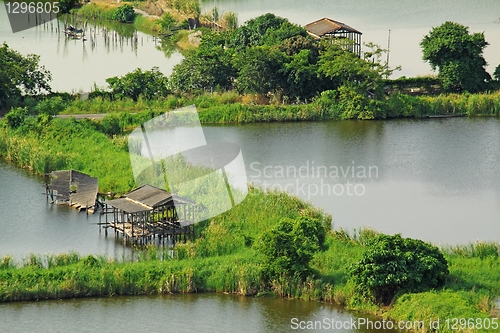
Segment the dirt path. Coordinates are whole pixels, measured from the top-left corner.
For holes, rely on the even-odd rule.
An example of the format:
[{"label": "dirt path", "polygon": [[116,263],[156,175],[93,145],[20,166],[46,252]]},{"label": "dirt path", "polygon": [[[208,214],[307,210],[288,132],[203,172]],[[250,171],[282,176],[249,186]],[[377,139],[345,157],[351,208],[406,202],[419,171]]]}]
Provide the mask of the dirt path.
[{"label": "dirt path", "polygon": [[151,15],[144,11],[135,7],[134,6],[134,11],[136,14],[140,14],[145,17],[148,17],[156,19],[161,19],[161,18],[160,16],[152,15]]}]

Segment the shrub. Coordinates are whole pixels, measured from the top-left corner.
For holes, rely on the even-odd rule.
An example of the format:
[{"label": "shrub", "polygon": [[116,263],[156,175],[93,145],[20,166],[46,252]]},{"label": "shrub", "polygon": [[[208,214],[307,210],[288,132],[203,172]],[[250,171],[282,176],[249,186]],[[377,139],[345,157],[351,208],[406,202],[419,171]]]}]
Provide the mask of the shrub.
[{"label": "shrub", "polygon": [[129,4],[125,4],[125,5],[118,7],[114,12],[112,18],[114,20],[122,22],[129,22],[134,20],[135,16],[134,8],[133,6]]},{"label": "shrub", "polygon": [[444,285],[446,276],[449,274],[447,261],[439,249],[422,241],[409,238],[402,238],[399,234],[392,236],[380,234],[368,243],[368,248],[359,262],[350,266],[350,275],[363,293],[375,298],[376,304],[389,305],[396,294],[407,292],[421,292]]},{"label": "shrub", "polygon": [[6,114],[5,119],[7,123],[8,126],[13,129],[16,129],[23,124],[25,118],[28,113],[28,109],[26,108],[27,107],[23,108],[17,107],[19,108],[13,108],[10,112]]},{"label": "shrub", "polygon": [[264,255],[263,268],[263,275],[270,280],[277,279],[284,276],[305,278],[312,273],[309,263],[313,256],[313,254],[324,247],[326,233],[324,228],[317,219],[302,216],[295,220],[288,218],[282,219],[276,226],[260,235],[257,245],[258,250]]},{"label": "shrub", "polygon": [[142,96],[147,99],[162,97],[165,97],[169,92],[167,85],[168,81],[166,77],[159,71],[158,67],[152,67],[152,69],[143,72],[140,68],[121,77],[114,77],[106,79],[107,82],[115,98],[129,97],[136,101]]}]

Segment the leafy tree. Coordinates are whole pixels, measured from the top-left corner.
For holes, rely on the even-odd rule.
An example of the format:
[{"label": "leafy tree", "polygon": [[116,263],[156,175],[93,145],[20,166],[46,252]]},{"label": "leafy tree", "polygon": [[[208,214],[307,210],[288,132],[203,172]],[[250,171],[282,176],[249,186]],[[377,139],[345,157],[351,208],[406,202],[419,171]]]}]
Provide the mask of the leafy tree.
[{"label": "leafy tree", "polygon": [[238,76],[236,81],[239,89],[246,92],[265,94],[279,90],[284,86],[285,80],[283,69],[283,65],[287,60],[285,55],[276,48],[265,45],[263,46],[251,47],[237,54],[233,62],[234,66],[238,72]]},{"label": "leafy tree", "polygon": [[396,293],[411,292],[421,292],[444,285],[446,277],[449,273],[447,262],[443,255],[438,248],[422,241],[409,238],[402,238],[399,234],[392,236],[381,234],[368,242],[368,248],[363,255],[362,259],[358,263],[351,265],[350,270],[351,277],[361,290],[374,297],[377,304],[389,305]]},{"label": "leafy tree", "polygon": [[486,62],[483,56],[483,50],[488,44],[485,40],[483,33],[476,33],[470,34],[467,27],[457,23],[447,21],[440,26],[432,29],[428,35],[425,35],[420,44],[423,50],[423,59],[429,62],[433,70],[439,68],[439,73],[438,77],[442,80],[442,86],[445,91],[455,92],[466,91],[473,92],[482,91],[485,87],[485,81],[492,79],[485,69]]},{"label": "leafy tree", "polygon": [[119,7],[113,12],[112,19],[116,21],[125,22],[133,21],[135,17],[134,7],[130,4],[126,4],[124,5]]},{"label": "leafy tree", "polygon": [[284,276],[292,276],[296,274],[304,278],[312,273],[309,263],[315,252],[324,249],[325,236],[326,234],[325,229],[317,219],[305,217],[301,217],[295,220],[287,218],[283,219],[273,228],[264,232],[260,235],[256,245],[258,250],[264,255],[263,265],[264,267],[264,273],[268,279],[275,279]]},{"label": "leafy tree", "polygon": [[165,12],[162,17],[161,24],[162,29],[168,32],[170,32],[171,27],[172,27],[177,21],[170,12]]},{"label": "leafy tree", "polygon": [[168,87],[168,79],[159,71],[158,67],[154,67],[149,71],[144,72],[139,68],[132,72],[122,77],[114,77],[106,79],[106,81],[115,96],[119,98],[124,97],[129,97],[136,101],[137,101],[140,95],[148,99],[162,96],[166,96],[169,92]]},{"label": "leafy tree", "polygon": [[500,80],[500,63],[496,68],[493,74],[493,75],[496,80]]},{"label": "leafy tree", "polygon": [[50,72],[46,70],[44,66],[39,66],[39,55],[30,54],[25,57],[16,51],[9,48],[5,41],[0,48],[0,102],[16,97],[20,97],[23,93],[28,94],[35,94],[43,91],[50,92],[51,90],[49,83],[51,76]]},{"label": "leafy tree", "polygon": [[232,35],[230,42],[230,46],[240,50],[248,46],[268,45],[269,46],[281,44],[285,40],[294,36],[301,35],[305,37],[307,33],[305,29],[297,25],[290,23],[287,19],[275,16],[274,14],[268,13],[246,22],[246,24],[236,29]]},{"label": "leafy tree", "polygon": [[61,13],[69,13],[71,9],[75,7],[75,5],[79,4],[82,2],[79,0],[60,0],[59,2],[59,6]]},{"label": "leafy tree", "polygon": [[305,98],[312,98],[318,91],[322,90],[326,78],[318,72],[318,66],[315,62],[313,51],[306,49],[302,49],[300,52],[291,57],[291,62],[284,64],[284,70],[286,83],[283,87],[285,91],[284,94],[290,97]]},{"label": "leafy tree", "polygon": [[224,50],[222,46],[216,46],[211,48],[200,47],[196,53],[186,56],[181,63],[175,66],[170,79],[173,89],[179,91],[204,88],[204,87],[227,86],[231,86],[235,73],[233,67],[230,62],[232,53],[231,50]]},{"label": "leafy tree", "polygon": [[303,50],[311,50],[315,58],[319,56],[319,49],[317,45],[312,38],[313,37],[307,36],[305,37],[301,35],[297,35],[292,37],[285,40],[278,46],[280,50],[290,56],[297,54]]},{"label": "leafy tree", "polygon": [[319,72],[332,80],[333,88],[337,88],[343,85],[348,85],[352,87],[356,87],[358,91],[363,94],[369,91],[379,96],[383,95],[383,85],[382,76],[390,73],[385,66],[377,62],[370,62],[360,58],[355,54],[346,50],[344,46],[334,41],[329,44],[324,45],[324,50],[320,51],[319,66]]}]

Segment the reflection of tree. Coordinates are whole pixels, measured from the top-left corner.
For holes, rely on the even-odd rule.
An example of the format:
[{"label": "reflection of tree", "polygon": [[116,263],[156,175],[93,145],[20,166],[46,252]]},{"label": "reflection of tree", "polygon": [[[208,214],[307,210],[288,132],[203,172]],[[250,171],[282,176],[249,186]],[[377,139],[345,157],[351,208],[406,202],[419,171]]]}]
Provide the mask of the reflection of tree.
[{"label": "reflection of tree", "polygon": [[177,46],[170,40],[163,40],[160,44],[156,46],[156,49],[163,52],[167,58],[169,58],[175,53],[178,51]]}]

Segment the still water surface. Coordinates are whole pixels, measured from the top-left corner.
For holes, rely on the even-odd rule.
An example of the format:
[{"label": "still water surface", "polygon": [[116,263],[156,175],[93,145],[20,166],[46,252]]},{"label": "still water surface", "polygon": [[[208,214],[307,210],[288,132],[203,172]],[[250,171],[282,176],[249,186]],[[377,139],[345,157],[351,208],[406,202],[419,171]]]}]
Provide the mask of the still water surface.
[{"label": "still water surface", "polygon": [[207,139],[233,142],[240,144],[245,162],[248,179],[261,186],[287,190],[332,214],[335,227],[354,228],[369,226],[389,234],[402,233],[404,237],[417,238],[439,244],[463,244],[477,240],[500,241],[500,118],[474,118],[424,119],[404,119],[385,121],[340,121],[297,123],[251,124],[236,126],[204,126]]},{"label": "still water surface", "polygon": [[[351,320],[356,323],[361,318],[372,321],[378,320],[371,316],[359,315],[344,311],[329,304],[277,298],[258,298],[219,294],[203,294],[98,298],[90,298],[54,301],[22,302],[0,304],[0,325],[9,332],[173,332],[179,333],[190,332],[290,332],[292,318],[296,318],[300,321],[337,321],[346,322],[351,326]],[[347,332],[373,333],[398,332],[397,330],[369,330],[363,325],[351,330],[340,329],[334,331]],[[309,331],[326,331],[317,329]]]},{"label": "still water surface", "polygon": [[[159,67],[160,71],[166,75],[170,75],[173,66],[181,61],[183,55],[170,43],[162,43],[151,36],[140,32],[136,32],[132,25],[116,23],[108,23],[104,26],[98,26],[95,33],[95,37],[91,39],[89,29],[94,27],[89,25],[86,33],[87,41],[66,38],[64,34],[56,32],[57,20],[50,21],[46,26],[40,26],[19,32],[13,34],[11,29],[3,1],[0,1],[0,44],[6,42],[10,48],[19,52],[24,55],[33,54],[40,55],[40,64],[45,66],[52,74],[51,86],[54,91],[77,92],[87,92],[94,88],[94,84],[101,88],[107,88],[105,79],[116,76],[122,76],[138,68],[149,70],[154,66]],[[83,28],[83,24],[74,24],[79,28]],[[61,18],[60,27],[65,27]],[[132,37],[137,38],[137,43],[133,42]]]}]

